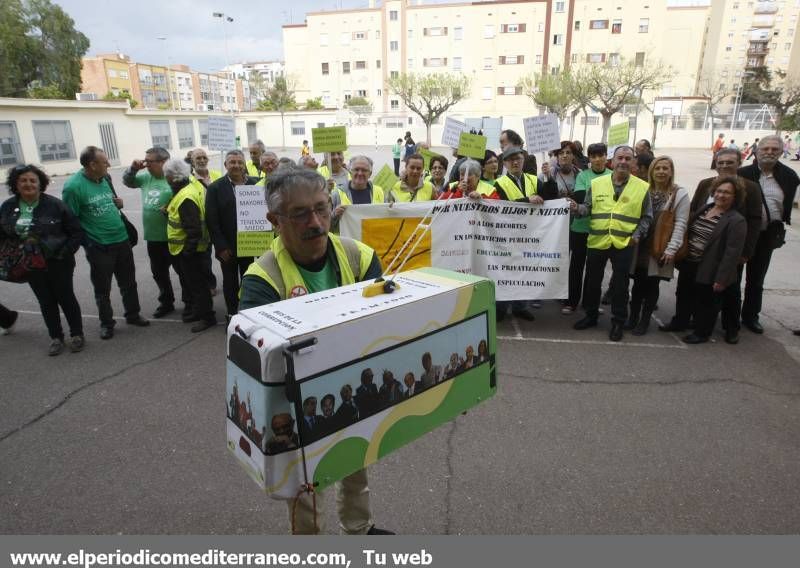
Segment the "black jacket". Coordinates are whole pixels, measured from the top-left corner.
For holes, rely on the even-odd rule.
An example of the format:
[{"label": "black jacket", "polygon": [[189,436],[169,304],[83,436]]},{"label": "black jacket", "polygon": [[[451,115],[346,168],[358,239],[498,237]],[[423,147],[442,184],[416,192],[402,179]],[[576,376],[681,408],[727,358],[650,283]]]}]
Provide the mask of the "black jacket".
[{"label": "black jacket", "polygon": [[[216,252],[227,249],[232,251],[234,258],[236,256],[237,226],[235,188],[226,174],[209,185],[206,194],[206,221],[212,242]],[[247,176],[244,185],[253,185],[258,182],[258,178]]]},{"label": "black jacket", "polygon": [[[39,204],[34,210],[29,236],[34,237],[41,246],[46,259],[59,259],[73,255],[79,248],[83,235],[83,231],[77,218],[61,200],[42,192],[39,199]],[[16,238],[16,223],[20,215],[19,197],[15,195],[5,201],[0,208],[0,239]]]},{"label": "black jacket", "polygon": [[[782,163],[778,162],[775,166],[773,173],[776,181],[784,192],[783,209],[783,221],[787,224],[791,224],[791,214],[794,200],[798,185],[800,184],[800,178],[795,171]],[[761,172],[757,164],[753,164],[738,169],[738,175],[759,184]]]}]

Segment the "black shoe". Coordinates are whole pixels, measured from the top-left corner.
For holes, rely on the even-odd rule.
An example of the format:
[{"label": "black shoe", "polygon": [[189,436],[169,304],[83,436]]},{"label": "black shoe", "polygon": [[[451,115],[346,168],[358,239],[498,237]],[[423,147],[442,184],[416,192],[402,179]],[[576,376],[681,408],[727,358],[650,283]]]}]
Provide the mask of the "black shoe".
[{"label": "black shoe", "polygon": [[681,340],[687,344],[699,344],[708,342],[708,337],[703,337],[697,335],[693,333],[686,336]]},{"label": "black shoe", "polygon": [[0,328],[2,331],[2,335],[9,335],[12,331],[12,329],[16,322],[19,316],[19,312],[15,311],[11,311],[11,319],[9,325],[6,327]]},{"label": "black shoe", "polygon": [[100,338],[103,340],[108,340],[114,337],[114,331],[113,327],[104,327],[106,326],[100,328]]},{"label": "black shoe", "polygon": [[188,313],[190,314],[183,315],[181,319],[183,323],[191,323],[201,321],[202,317]]},{"label": "black shoe", "polygon": [[632,315],[631,315],[625,323],[623,327],[624,330],[632,330],[636,328],[639,323],[639,318]]},{"label": "black shoe", "polygon": [[528,306],[524,308],[518,309],[512,311],[513,315],[521,319],[529,321],[535,321],[535,316],[532,311]]},{"label": "black shoe", "polygon": [[191,327],[190,331],[193,333],[198,333],[206,330],[216,325],[216,319],[212,320],[207,320],[203,319]]},{"label": "black shoe", "polygon": [[191,306],[184,306],[184,308],[181,313],[181,317],[191,316],[194,310]]},{"label": "black shoe", "polygon": [[729,330],[731,329],[725,331],[725,342],[729,344],[737,344],[739,341],[739,335],[738,330]]},{"label": "black shoe", "polygon": [[382,529],[377,528],[374,524],[368,531],[366,534],[369,535],[394,535],[397,534],[393,532],[388,530]]},{"label": "black shoe", "polygon": [[587,315],[573,325],[573,329],[578,330],[583,330],[587,329],[591,327],[595,327],[599,324],[597,318]]},{"label": "black shoe", "polygon": [[612,323],[611,331],[610,329],[609,334],[609,340],[616,342],[621,341],[623,337],[623,328],[622,324],[616,323]]},{"label": "black shoe", "polygon": [[152,317],[158,319],[163,317],[175,311],[174,305],[160,305],[155,311],[152,315]]},{"label": "black shoe", "polygon": [[758,320],[742,320],[742,325],[752,332],[756,334],[764,334],[764,329],[761,325]]},{"label": "black shoe", "polygon": [[610,305],[611,303],[611,291],[609,288],[603,295],[601,300],[601,304],[606,305]]},{"label": "black shoe", "polygon": [[504,320],[505,319],[507,310],[505,308],[501,309],[500,307],[496,308],[496,322],[500,322]]},{"label": "black shoe", "polygon": [[800,336],[800,329],[796,330],[794,330],[793,333],[795,336]]},{"label": "black shoe", "polygon": [[126,318],[126,324],[133,325],[139,327],[145,327],[150,325],[150,322],[139,315],[137,315],[132,317]]},{"label": "black shoe", "polygon": [[645,335],[648,331],[651,319],[652,313],[648,311],[644,311],[638,323],[632,331],[632,334],[636,336],[641,336]]},{"label": "black shoe", "polygon": [[686,330],[687,328],[676,323],[674,319],[667,324],[658,326],[659,331],[666,332],[681,332]]}]

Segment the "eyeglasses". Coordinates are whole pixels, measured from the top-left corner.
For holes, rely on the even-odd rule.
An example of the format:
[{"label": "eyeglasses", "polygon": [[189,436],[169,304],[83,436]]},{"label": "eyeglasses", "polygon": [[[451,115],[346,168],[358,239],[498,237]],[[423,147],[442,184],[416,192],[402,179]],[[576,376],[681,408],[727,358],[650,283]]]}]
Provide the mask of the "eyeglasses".
[{"label": "eyeglasses", "polygon": [[305,209],[288,215],[277,213],[278,216],[285,217],[289,219],[293,223],[299,225],[308,224],[312,219],[312,215],[316,215],[321,220],[328,220],[331,215],[331,204],[325,204],[323,205],[319,205],[311,209]]},{"label": "eyeglasses", "polygon": [[167,161],[162,159],[150,160],[147,159],[143,160],[143,163],[148,164],[153,163],[158,163]]},{"label": "eyeglasses", "polygon": [[733,166],[738,165],[738,162],[734,161],[718,161],[716,162],[717,166]]}]

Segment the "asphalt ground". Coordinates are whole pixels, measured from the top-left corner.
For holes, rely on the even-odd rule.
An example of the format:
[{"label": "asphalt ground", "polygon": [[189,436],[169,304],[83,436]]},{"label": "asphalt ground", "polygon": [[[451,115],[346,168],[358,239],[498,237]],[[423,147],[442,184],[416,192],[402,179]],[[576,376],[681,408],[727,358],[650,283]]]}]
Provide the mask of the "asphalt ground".
[{"label": "asphalt ground", "polygon": [[[581,315],[561,316],[558,301],[545,302],[534,323],[508,319],[500,324],[498,393],[493,399],[369,467],[375,523],[404,534],[797,534],[800,526],[800,339],[789,331],[800,327],[800,287],[797,276],[800,234],[790,228],[787,245],[775,252],[766,284],[762,337],[743,330],[740,345],[727,345],[719,335],[706,345],[686,346],[674,335],[654,330],[639,339],[627,335],[620,344],[607,341],[608,315],[598,328],[576,333],[570,326]],[[0,302],[22,313],[13,333],[0,339],[0,534],[279,534],[287,532],[286,504],[263,496],[228,453],[225,440],[225,326],[194,335],[176,317],[153,321],[147,329],[118,324],[113,341],[101,341],[85,255],[80,251],[74,284],[84,313],[87,348],[81,353],[47,357],[48,337],[34,297],[28,286],[0,283]],[[708,152],[675,150],[679,183],[691,187],[708,174]],[[135,247],[140,298],[147,318],[155,308],[157,291],[149,272],[145,246]],[[112,172],[131,219],[141,227],[138,193],[122,186],[120,169]],[[668,320],[674,309],[674,281],[662,284],[657,319]],[[336,532],[333,495],[326,495],[328,532]],[[118,316],[122,311],[117,289],[111,294]],[[65,178],[57,178],[50,191],[57,196]],[[220,294],[214,299],[218,315],[225,314]],[[387,163],[391,155],[362,149]]]}]

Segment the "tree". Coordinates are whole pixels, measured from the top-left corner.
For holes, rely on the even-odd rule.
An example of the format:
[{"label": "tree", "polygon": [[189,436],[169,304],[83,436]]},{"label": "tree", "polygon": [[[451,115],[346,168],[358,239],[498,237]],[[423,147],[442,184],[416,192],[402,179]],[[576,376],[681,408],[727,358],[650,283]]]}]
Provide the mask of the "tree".
[{"label": "tree", "polygon": [[27,89],[27,97],[33,99],[62,99],[63,95],[60,88],[56,85],[51,84],[49,85],[42,85],[37,81],[33,81]]},{"label": "tree", "polygon": [[365,115],[366,115],[372,112],[373,108],[372,104],[365,97],[353,97],[345,102],[345,107],[357,115],[359,123],[366,122]]},{"label": "tree", "polygon": [[559,122],[563,122],[569,110],[574,104],[571,72],[567,71],[554,74],[543,74],[537,73],[524,77],[519,81],[518,86],[522,88],[523,94],[527,96],[537,105],[558,116]]},{"label": "tree", "polygon": [[102,100],[107,101],[118,101],[116,102],[127,101],[129,104],[131,109],[135,108],[139,103],[134,99],[133,99],[131,94],[127,92],[123,92],[115,96],[112,91],[108,91],[102,98]]},{"label": "tree", "polygon": [[715,138],[715,127],[716,109],[717,105],[731,95],[730,90],[726,88],[724,78],[720,73],[711,72],[701,75],[696,88],[697,94],[707,99],[708,112],[711,119],[711,145],[713,145]]},{"label": "tree", "polygon": [[305,110],[323,110],[325,107],[322,101],[322,97],[318,97],[316,98],[307,100],[305,106]]},{"label": "tree", "polygon": [[431,127],[433,123],[454,105],[469,96],[470,80],[464,74],[438,73],[429,74],[401,73],[397,76],[390,78],[387,83],[390,91],[398,96],[409,109],[420,117],[426,126],[426,143],[431,144]]},{"label": "tree", "polygon": [[282,132],[282,148],[285,148],[285,112],[288,110],[297,110],[297,105],[295,98],[295,84],[294,80],[283,77],[277,77],[273,85],[266,87],[264,100],[260,102],[257,108],[259,110],[268,110],[277,111],[281,114]]},{"label": "tree", "polygon": [[571,94],[573,101],[573,105],[571,115],[571,126],[569,139],[573,139],[575,122],[578,112],[583,112],[584,118],[584,126],[582,140],[583,146],[586,147],[586,140],[588,124],[588,108],[593,108],[592,102],[595,97],[592,84],[588,79],[590,69],[585,66],[573,67],[570,69],[571,79]]},{"label": "tree", "polygon": [[776,71],[779,85],[773,85],[773,74],[765,67],[761,67],[750,73],[743,83],[741,100],[743,104],[751,103],[768,105],[774,107],[776,134],[781,134],[785,116],[792,114],[793,110],[800,105],[800,73],[794,72],[790,75],[782,71]]},{"label": "tree", "polygon": [[74,99],[75,93],[81,90],[81,59],[90,46],[88,38],[74,28],[74,21],[58,6],[54,5],[48,0],[3,0],[0,4],[0,59],[3,63],[3,69],[0,75],[0,96],[24,97],[33,94],[39,96],[43,94],[50,96],[59,93],[61,98]]},{"label": "tree", "polygon": [[667,65],[660,62],[651,62],[646,66],[637,66],[634,61],[621,61],[616,65],[609,64],[592,66],[587,78],[594,93],[598,111],[603,117],[602,139],[606,140],[612,116],[621,110],[627,104],[636,104],[644,91],[657,89],[669,81],[674,75],[674,71]]}]

